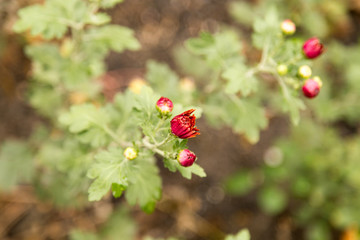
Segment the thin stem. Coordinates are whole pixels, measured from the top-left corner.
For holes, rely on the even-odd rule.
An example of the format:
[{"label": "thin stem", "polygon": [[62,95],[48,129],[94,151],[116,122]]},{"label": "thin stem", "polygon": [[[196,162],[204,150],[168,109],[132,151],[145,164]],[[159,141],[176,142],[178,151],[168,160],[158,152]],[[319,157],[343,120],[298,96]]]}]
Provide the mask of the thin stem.
[{"label": "thin stem", "polygon": [[157,146],[152,144],[149,142],[149,138],[148,137],[144,137],[142,141],[144,147],[145,147],[154,152],[159,154],[160,155],[164,157],[166,157],[165,154],[165,152],[157,148]]},{"label": "thin stem", "polygon": [[110,136],[114,139],[113,140],[121,146],[124,147],[128,147],[132,146],[132,144],[128,142],[124,141],[119,138],[118,137],[115,132],[114,132],[106,125],[102,126],[101,126],[104,131]]},{"label": "thin stem", "polygon": [[162,141],[161,142],[156,144],[156,147],[158,147],[165,144],[173,139],[173,135],[169,133],[167,137]]}]

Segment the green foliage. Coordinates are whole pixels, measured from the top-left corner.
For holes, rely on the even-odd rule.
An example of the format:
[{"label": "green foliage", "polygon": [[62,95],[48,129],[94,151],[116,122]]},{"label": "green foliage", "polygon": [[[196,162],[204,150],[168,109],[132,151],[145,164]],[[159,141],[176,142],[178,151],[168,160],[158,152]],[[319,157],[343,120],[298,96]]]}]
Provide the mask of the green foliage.
[{"label": "green foliage", "polygon": [[279,213],[283,210],[287,203],[286,196],[284,192],[279,188],[273,187],[264,187],[260,192],[258,198],[259,204],[262,209],[266,212],[270,214],[275,214]]},{"label": "green foliage", "polygon": [[179,99],[179,91],[177,91],[179,78],[167,65],[156,62],[151,60],[152,61],[148,61],[147,66],[146,80],[152,85],[154,89],[156,89],[158,93],[169,98],[174,100],[174,101]]},{"label": "green foliage", "polygon": [[100,239],[107,240],[114,240],[119,239],[120,235],[122,239],[127,240],[131,240],[135,239],[136,234],[137,226],[133,219],[132,219],[130,215],[129,210],[123,207],[120,207],[115,210],[107,221],[105,225],[106,226],[103,226],[99,234]]},{"label": "green foliage", "polygon": [[34,174],[35,168],[34,164],[32,160],[33,156],[33,151],[26,143],[19,141],[12,140],[11,142],[10,140],[3,143],[0,150],[0,191],[7,191],[12,189],[18,184],[23,182],[27,182],[31,180]]},{"label": "green foliage", "polygon": [[267,126],[267,120],[264,109],[258,106],[255,101],[247,100],[246,99],[242,100],[232,95],[225,96],[221,95],[212,95],[207,104],[204,108],[207,115],[208,119],[211,123],[215,125],[219,125],[219,123],[224,122],[228,125],[233,127],[236,132],[245,134],[248,140],[253,143],[257,142],[259,138],[259,130]]},{"label": "green foliage", "polygon": [[29,29],[32,35],[40,35],[46,39],[58,38],[62,38],[67,31],[69,26],[76,29],[82,28],[86,24],[100,25],[110,22],[110,17],[103,13],[93,13],[85,1],[79,0],[47,0],[44,5],[34,5],[24,8],[19,11],[19,19],[14,26],[14,30],[17,32],[23,32]]},{"label": "green foliage", "polygon": [[230,235],[226,236],[225,240],[250,240],[250,234],[248,230],[246,229],[244,229],[240,231],[235,235]]},{"label": "green foliage", "polygon": [[230,176],[226,179],[225,186],[226,192],[232,195],[243,195],[247,194],[250,190],[252,190],[256,183],[254,175],[251,171],[241,170]]},{"label": "green foliage", "polygon": [[252,36],[252,38],[254,46],[260,49],[265,48],[272,46],[277,45],[280,38],[278,37],[281,33],[280,25],[280,21],[277,10],[274,6],[271,6],[267,11],[264,17],[265,18],[256,18],[253,25],[254,33]]},{"label": "green foliage", "polygon": [[97,233],[86,232],[76,229],[72,230],[70,237],[71,240],[112,240],[119,239],[120,236],[122,240],[131,240],[135,239],[137,226],[133,220],[130,216],[128,210],[123,207],[120,207],[115,210],[110,217]]}]

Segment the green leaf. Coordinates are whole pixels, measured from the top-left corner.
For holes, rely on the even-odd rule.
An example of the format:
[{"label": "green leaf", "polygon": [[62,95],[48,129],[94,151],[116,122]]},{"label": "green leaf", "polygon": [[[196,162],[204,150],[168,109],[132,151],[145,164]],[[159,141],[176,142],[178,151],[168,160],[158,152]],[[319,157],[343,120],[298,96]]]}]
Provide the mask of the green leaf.
[{"label": "green leaf", "polygon": [[112,189],[112,193],[115,198],[119,198],[122,194],[125,189],[125,187],[119,184],[115,183],[113,183],[111,189]]},{"label": "green leaf", "polygon": [[258,201],[262,209],[266,212],[274,215],[280,213],[286,206],[287,202],[287,198],[284,192],[278,188],[274,186],[272,187],[266,187],[260,191],[259,195],[258,196]]},{"label": "green leaf", "polygon": [[128,177],[129,181],[129,185],[127,190],[125,196],[129,204],[133,205],[138,203],[143,210],[147,212],[151,212],[154,210],[155,204],[161,197],[161,179],[159,176],[159,171],[157,167],[152,163],[146,160],[137,159],[136,164],[129,167]]},{"label": "green leaf", "polygon": [[284,100],[282,103],[283,111],[287,112],[291,112],[290,113],[291,120],[294,125],[298,125],[300,121],[300,110],[304,110],[305,106],[302,100],[299,98],[293,95],[293,93],[285,84],[281,84],[282,92]]},{"label": "green leaf", "polygon": [[225,240],[250,240],[250,234],[248,230],[246,229],[244,229],[240,231],[235,235],[230,235],[226,236]]},{"label": "green leaf", "polygon": [[47,0],[44,5],[33,5],[22,9],[18,11],[19,16],[19,20],[15,23],[14,27],[14,31],[19,32],[24,32],[29,29],[32,35],[40,35],[46,39],[61,38],[66,33],[69,26],[78,24],[83,22],[85,18],[88,11],[85,1],[77,0]]},{"label": "green leaf", "polygon": [[239,39],[236,32],[228,30],[226,31],[220,32],[214,35],[207,33],[202,33],[199,38],[188,39],[185,45],[189,51],[196,55],[203,56],[208,64],[212,67],[218,69],[222,67],[225,67],[228,61],[233,61],[234,58],[241,60],[240,55],[240,51],[242,47]]},{"label": "green leaf", "polygon": [[101,27],[91,28],[84,33],[83,40],[84,40],[83,47],[85,52],[91,54],[97,54],[102,57],[107,54],[110,49],[117,52],[121,52],[125,50],[137,50],[140,48],[140,44],[134,36],[134,31],[128,28],[116,25],[107,25]]},{"label": "green leaf", "polygon": [[97,201],[101,199],[110,189],[113,183],[126,187],[128,185],[128,181],[127,177],[128,173],[127,170],[129,162],[123,155],[123,150],[119,148],[112,148],[107,151],[102,151],[95,156],[96,161],[89,170],[87,174],[88,177],[93,179],[96,178],[96,179],[91,185],[89,189],[89,201]]},{"label": "green leaf", "polygon": [[242,134],[252,143],[258,142],[259,138],[260,130],[267,126],[268,121],[265,115],[265,110],[255,101],[247,99],[239,99],[236,95],[213,94],[208,98],[208,102],[206,103],[204,111],[209,122],[215,126],[220,126],[225,124],[230,127],[232,127],[235,132]]},{"label": "green leaf", "polygon": [[245,65],[240,62],[238,62],[229,67],[225,68],[224,72],[222,73],[222,77],[228,81],[225,88],[225,92],[229,94],[232,94],[236,93],[240,91],[245,98],[247,96],[252,92],[256,91],[258,82],[254,75],[252,74],[248,74],[248,70]]},{"label": "green leaf", "polygon": [[281,34],[280,22],[276,8],[272,5],[267,11],[263,19],[259,18],[255,18],[253,29],[254,27],[254,32],[252,36],[254,46],[260,49],[264,48],[265,46],[269,47],[273,47],[280,38]]},{"label": "green leaf", "polygon": [[234,19],[241,24],[248,25],[246,26],[250,26],[253,24],[255,17],[254,11],[255,13],[254,7],[252,7],[250,3],[241,1],[233,1],[235,2],[230,2],[228,9],[230,14],[232,17]]},{"label": "green leaf", "polygon": [[99,240],[98,236],[94,233],[88,232],[84,232],[80,230],[72,230],[70,233],[70,240]]},{"label": "green leaf", "polygon": [[30,181],[33,176],[34,172],[33,158],[33,154],[31,150],[28,145],[24,142],[16,141],[7,141],[2,144],[0,151],[0,190],[11,190],[17,183]]},{"label": "green leaf", "polygon": [[32,84],[32,85],[29,92],[30,92],[29,101],[34,108],[40,113],[46,116],[53,118],[56,113],[56,110],[60,108],[63,99],[61,95],[59,94],[55,94],[53,88],[46,86],[47,87],[41,86],[37,84]]},{"label": "green leaf", "polygon": [[[42,83],[53,84],[58,84],[60,80],[59,77],[59,72],[61,73],[63,65],[63,61],[60,55],[58,46],[54,44],[49,44],[45,43],[40,45],[27,46],[25,50],[27,55],[33,60],[33,76],[38,81]],[[56,95],[58,94],[53,94]]]},{"label": "green leaf", "polygon": [[265,111],[263,108],[252,102],[243,100],[237,98],[233,100],[234,105],[235,105],[233,109],[235,112],[232,119],[229,118],[230,127],[232,124],[234,131],[245,134],[246,138],[252,143],[256,143],[259,139],[260,129],[266,128],[268,120],[265,115]]},{"label": "green leaf", "polygon": [[227,178],[225,184],[225,188],[228,193],[235,195],[242,195],[246,194],[251,190],[253,189],[255,185],[255,181],[254,176],[253,176],[251,171],[243,170],[242,170]]},{"label": "green leaf", "polygon": [[194,174],[200,177],[206,177],[206,174],[203,168],[198,165],[199,164],[194,163],[192,166],[188,167],[184,167],[179,164],[177,160],[173,159],[163,158],[164,166],[170,170],[171,172],[175,172],[178,170],[183,177],[189,179],[193,178],[192,177],[192,174]]},{"label": "green leaf", "polygon": [[104,13],[89,13],[85,21],[85,23],[91,24],[94,25],[102,25],[107,23],[111,21],[111,19],[109,15]]},{"label": "green leaf", "polygon": [[155,61],[152,60],[147,62],[147,66],[146,67],[147,69],[146,78],[154,89],[160,94],[165,97],[169,98],[173,100],[179,95],[178,92],[178,82],[179,78],[176,74],[176,73],[171,70],[166,64],[159,63]]},{"label": "green leaf", "polygon": [[75,133],[79,133],[89,129],[94,126],[104,127],[109,121],[109,116],[101,109],[97,109],[94,105],[90,104],[83,104],[81,105],[75,105],[70,108],[70,112],[63,113],[59,119],[60,123],[64,125],[69,127],[70,132]]},{"label": "green leaf", "polygon": [[133,240],[136,238],[137,228],[136,222],[131,218],[129,211],[129,209],[124,207],[118,207],[112,214],[105,224],[105,226],[101,229],[99,234],[98,234],[100,239],[105,240]]},{"label": "green leaf", "polygon": [[191,180],[192,174],[194,174],[200,177],[206,177],[206,174],[203,168],[198,165],[199,164],[194,163],[192,166],[188,167],[183,167],[178,164],[178,167],[177,167],[179,171],[182,175],[184,177]]},{"label": "green leaf", "polygon": [[139,116],[138,117],[143,120],[141,121],[143,122],[147,122],[151,119],[152,115],[157,114],[156,108],[156,104],[157,100],[161,97],[159,95],[154,93],[154,92],[150,87],[144,86],[143,86],[141,90],[140,94],[139,94],[135,96],[135,107],[138,112]]},{"label": "green leaf", "polygon": [[[100,3],[101,8],[111,8],[115,6],[116,4],[121,3],[124,1],[122,0],[100,0]],[[94,0],[98,2],[99,0]]]}]

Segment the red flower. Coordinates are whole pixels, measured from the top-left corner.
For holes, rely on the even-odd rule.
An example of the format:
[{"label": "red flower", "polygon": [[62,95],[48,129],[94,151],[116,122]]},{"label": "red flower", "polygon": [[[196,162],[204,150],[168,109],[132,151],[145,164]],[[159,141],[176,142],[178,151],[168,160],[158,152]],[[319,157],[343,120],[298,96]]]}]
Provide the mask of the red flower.
[{"label": "red flower", "polygon": [[191,151],[187,149],[184,149],[180,151],[177,157],[177,159],[180,165],[184,166],[182,167],[187,167],[192,166],[196,159],[196,154]]},{"label": "red flower", "polygon": [[314,37],[309,39],[304,43],[303,47],[303,51],[306,57],[310,59],[316,58],[317,57],[323,53],[324,49],[324,48],[323,44],[321,44],[318,38]]},{"label": "red flower", "polygon": [[183,113],[176,116],[171,120],[171,130],[173,134],[180,138],[185,139],[194,137],[200,134],[198,131],[199,131],[199,129],[195,127],[195,122],[196,118],[195,115],[190,115],[196,110],[194,109],[190,109],[190,110],[183,112]]},{"label": "red flower", "polygon": [[168,115],[173,109],[173,104],[171,100],[167,98],[163,97],[162,97],[157,101],[156,106],[156,107],[160,114],[164,115]]},{"label": "red flower", "polygon": [[313,98],[317,96],[320,90],[320,87],[319,82],[313,79],[307,79],[302,88],[303,94],[308,98]]}]

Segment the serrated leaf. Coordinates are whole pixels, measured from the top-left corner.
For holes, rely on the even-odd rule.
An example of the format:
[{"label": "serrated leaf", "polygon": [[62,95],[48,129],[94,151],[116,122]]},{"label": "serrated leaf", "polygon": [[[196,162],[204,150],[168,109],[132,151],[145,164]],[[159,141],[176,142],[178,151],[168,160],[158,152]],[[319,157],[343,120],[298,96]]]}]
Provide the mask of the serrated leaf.
[{"label": "serrated leaf", "polygon": [[194,163],[192,166],[188,167],[183,167],[178,164],[178,167],[177,167],[179,171],[182,175],[184,177],[188,179],[190,179],[192,178],[192,174],[194,174],[200,177],[206,177],[206,174],[203,168],[198,165],[199,164]]},{"label": "serrated leaf", "polygon": [[84,1],[78,0],[47,0],[44,5],[33,5],[22,9],[18,12],[20,19],[14,24],[14,30],[17,32],[23,32],[29,29],[32,35],[41,35],[44,39],[61,38],[66,33],[68,26],[81,23],[85,17],[88,10],[86,5]]},{"label": "serrated leaf", "polygon": [[237,63],[231,66],[232,67],[227,67],[222,74],[222,77],[228,81],[225,88],[225,92],[232,94],[236,93],[240,91],[241,92],[243,96],[247,96],[252,92],[256,91],[258,82],[256,78],[252,75],[247,74],[247,70],[248,70],[245,66],[245,65],[240,62],[237,62]]},{"label": "serrated leaf", "polygon": [[0,190],[9,190],[16,186],[20,182],[24,181],[28,181],[32,178],[34,171],[33,158],[33,154],[31,150],[28,145],[24,142],[16,141],[7,141],[2,144],[0,150]]},{"label": "serrated leaf", "polygon": [[291,120],[294,125],[298,125],[300,121],[300,110],[304,110],[305,108],[305,106],[302,100],[299,98],[293,95],[293,93],[288,88],[285,84],[281,84],[282,92],[284,100],[282,104],[283,108],[283,111],[287,112],[291,112],[290,113]]},{"label": "serrated leaf", "polygon": [[189,179],[193,178],[192,177],[192,174],[194,174],[200,177],[206,177],[206,174],[203,168],[198,165],[199,164],[194,163],[192,166],[188,167],[184,167],[180,165],[177,161],[178,160],[164,158],[166,159],[162,160],[164,161],[164,166],[167,168],[172,172],[176,172],[177,169],[183,177]]},{"label": "serrated leaf", "polygon": [[274,46],[277,40],[281,38],[277,37],[282,35],[281,34],[280,22],[279,18],[278,13],[275,7],[273,6],[268,9],[263,19],[261,18],[256,18],[253,25],[254,31],[252,38],[254,46],[260,49],[261,49],[266,45],[267,47]]},{"label": "serrated leaf", "polygon": [[160,94],[165,97],[169,98],[173,100],[179,95],[177,90],[178,86],[178,82],[179,78],[174,71],[171,70],[168,65],[164,64],[151,60],[152,61],[148,61],[146,68],[147,68],[146,78],[154,89]]},{"label": "serrated leaf", "polygon": [[257,104],[253,102],[248,101],[237,98],[232,98],[233,106],[233,110],[231,117],[227,120],[229,124],[236,132],[244,134],[248,140],[252,143],[256,143],[259,139],[260,130],[267,126],[268,121],[265,115],[265,110]]},{"label": "serrated leaf", "polygon": [[86,131],[79,133],[77,136],[80,142],[84,143],[88,143],[93,147],[97,148],[98,147],[105,146],[109,141],[110,140],[108,135],[105,133],[103,129],[99,128],[91,128]]},{"label": "serrated leaf", "polygon": [[119,148],[112,148],[107,151],[103,151],[99,153],[95,156],[96,161],[89,170],[87,176],[90,178],[97,178],[91,185],[88,191],[89,193],[89,201],[97,201],[101,199],[110,189],[113,183],[118,184],[122,186],[127,186],[128,182],[127,177],[127,166],[129,162],[123,155],[123,150]]},{"label": "serrated leaf", "polygon": [[133,205],[138,203],[143,210],[147,212],[151,212],[154,210],[155,204],[161,197],[161,179],[159,175],[159,170],[154,164],[144,160],[139,160],[136,165],[130,166],[128,176],[130,183],[126,192],[125,196],[129,204]]},{"label": "serrated leaf", "polygon": [[90,104],[83,104],[81,105],[75,105],[70,108],[70,112],[63,113],[59,119],[60,123],[64,125],[69,127],[70,132],[75,133],[79,133],[83,131],[87,130],[92,126],[100,126],[100,127],[104,126],[109,122],[109,118],[107,114],[102,109],[97,109],[94,105]]},{"label": "serrated leaf", "polygon": [[154,92],[150,87],[144,86],[143,86],[141,90],[140,94],[136,95],[135,98],[135,107],[138,112],[141,115],[138,117],[142,118],[143,122],[146,122],[150,120],[152,115],[157,113],[155,106],[157,101],[160,97],[160,95],[154,93]]},{"label": "serrated leaf", "polygon": [[108,25],[104,26],[95,28],[91,28],[85,33],[83,37],[84,41],[83,45],[84,51],[90,54],[97,54],[102,57],[110,50],[121,52],[125,50],[137,50],[140,48],[140,44],[134,36],[134,32],[130,29],[122,26],[116,25]]},{"label": "serrated leaf", "polygon": [[237,35],[234,31],[227,30],[227,31],[220,32],[214,35],[207,33],[202,33],[199,38],[188,39],[185,45],[190,52],[197,55],[203,56],[209,65],[214,68],[218,68],[225,67],[227,61],[235,58],[239,58],[241,48],[242,48],[241,44]]},{"label": "serrated leaf", "polygon": [[225,240],[250,240],[250,234],[248,230],[246,229],[244,229],[240,231],[235,235],[230,235],[226,236]]}]

